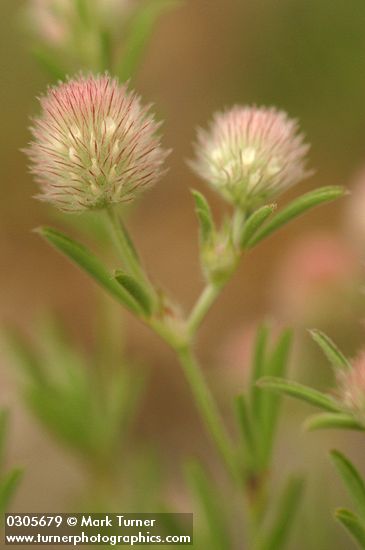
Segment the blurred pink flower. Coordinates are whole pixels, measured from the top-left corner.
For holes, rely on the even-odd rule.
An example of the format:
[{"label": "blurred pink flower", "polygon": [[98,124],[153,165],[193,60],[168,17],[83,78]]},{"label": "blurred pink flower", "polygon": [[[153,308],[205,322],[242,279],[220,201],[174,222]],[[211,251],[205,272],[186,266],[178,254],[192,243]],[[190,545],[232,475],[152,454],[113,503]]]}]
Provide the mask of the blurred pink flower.
[{"label": "blurred pink flower", "polygon": [[356,256],[346,242],[335,236],[328,234],[316,233],[296,241],[292,248],[288,251],[278,271],[272,290],[273,294],[274,308],[287,322],[307,325],[316,324],[330,317],[340,308],[343,317],[347,303],[352,308],[353,301],[347,299],[358,294],[360,279],[360,270]]},{"label": "blurred pink flower", "polygon": [[196,158],[190,163],[195,172],[220,192],[226,200],[236,205],[251,208],[271,200],[309,175],[305,165],[309,146],[305,144],[303,135],[298,132],[298,124],[284,113],[273,108],[262,108],[236,106],[224,112],[215,114],[208,130],[199,129],[195,148]]},{"label": "blurred pink flower", "polygon": [[162,172],[162,166],[168,153],[161,148],[156,132],[159,126],[154,120],[147,107],[143,107],[138,96],[107,75],[95,77],[91,75],[87,77],[80,76],[49,89],[47,95],[41,98],[42,115],[34,120],[32,132],[34,138],[27,151],[31,161],[31,170],[43,191],[38,197],[66,211],[80,211],[91,208],[101,208],[109,204],[131,200],[141,191],[156,182]]}]

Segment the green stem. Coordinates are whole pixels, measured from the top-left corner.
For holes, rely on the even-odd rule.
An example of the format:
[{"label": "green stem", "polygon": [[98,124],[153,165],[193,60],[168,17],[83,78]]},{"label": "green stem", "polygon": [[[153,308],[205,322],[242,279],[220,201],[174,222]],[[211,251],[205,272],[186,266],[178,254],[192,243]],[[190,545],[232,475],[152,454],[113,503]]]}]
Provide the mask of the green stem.
[{"label": "green stem", "polygon": [[158,299],[156,291],[152,284],[149,280],[137,256],[126,232],[122,227],[116,211],[111,207],[106,209],[107,220],[108,220],[114,242],[119,252],[119,255],[127,272],[135,278],[148,292],[153,300],[157,303]]},{"label": "green stem", "polygon": [[232,239],[234,244],[239,250],[240,244],[242,232],[245,222],[247,218],[247,212],[237,207],[233,215],[232,228]]},{"label": "green stem", "polygon": [[[219,410],[191,347],[191,343],[201,323],[212,305],[218,296],[226,281],[218,283],[209,283],[203,291],[194,308],[187,323],[187,334],[177,334],[157,318],[152,318],[148,324],[161,336],[176,353],[183,369],[203,421],[218,449],[230,473],[237,482],[243,482],[235,451]],[[144,271],[139,262],[128,236],[121,226],[114,210],[108,208],[107,215],[111,227],[115,242],[126,269],[142,284],[153,290],[155,297],[156,292],[147,278]]]},{"label": "green stem", "polygon": [[188,330],[190,335],[194,336],[197,330],[201,324],[205,317],[207,313],[213,304],[220,293],[223,285],[209,283],[205,288],[201,294],[197,302],[192,311],[188,321]]},{"label": "green stem", "polygon": [[176,350],[182,367],[191,389],[201,416],[229,471],[235,479],[241,478],[240,474],[233,450],[230,438],[228,434],[215,401],[206,382],[200,367],[195,357],[191,347],[187,346]]},{"label": "green stem", "polygon": [[191,313],[188,323],[188,330],[191,337],[195,336],[196,332],[213,304],[237,267],[241,254],[237,251],[240,251],[240,242],[242,231],[246,218],[246,213],[237,208],[234,213],[231,229],[231,237],[234,247],[237,252],[236,257],[232,263],[231,268],[226,272],[224,276],[219,282],[215,281],[210,281],[206,286],[197,301]]},{"label": "green stem", "polygon": [[125,265],[126,270],[137,279],[140,280],[145,278],[144,272],[138,260],[132,250],[131,246],[125,233],[122,229],[118,216],[115,210],[109,207],[106,211],[107,216],[112,232],[114,242]]}]

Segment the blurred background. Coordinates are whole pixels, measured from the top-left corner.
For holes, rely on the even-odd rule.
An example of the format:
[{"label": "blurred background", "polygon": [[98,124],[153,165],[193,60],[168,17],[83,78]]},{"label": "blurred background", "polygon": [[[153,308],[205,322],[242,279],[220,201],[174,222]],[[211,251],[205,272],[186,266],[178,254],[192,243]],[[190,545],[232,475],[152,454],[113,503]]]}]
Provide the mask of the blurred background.
[{"label": "blurred background", "polygon": [[[163,121],[164,145],[173,149],[167,174],[158,186],[146,193],[129,214],[129,226],[150,273],[189,310],[203,285],[198,256],[197,229],[190,189],[197,188],[206,192],[218,218],[225,211],[221,201],[190,172],[185,160],[191,156],[196,126],[205,125],[214,111],[236,103],[276,105],[298,119],[311,145],[310,162],[316,174],[301,185],[301,192],[322,185],[341,184],[352,190],[351,197],[312,212],[257,248],[246,259],[203,325],[198,349],[211,385],[229,414],[230,398],[244,387],[255,326],[265,317],[271,318],[274,326],[290,325],[296,328],[295,351],[289,376],[321,388],[331,388],[331,371],[306,334],[306,328],[316,327],[327,332],[349,356],[354,356],[364,344],[365,301],[363,297],[365,238],[365,2],[359,0],[188,0],[160,19],[133,85],[147,102],[152,102]],[[31,229],[46,223],[63,227],[52,208],[33,200],[36,188],[28,172],[23,149],[29,140],[29,116],[38,112],[37,96],[43,93],[49,81],[30,54],[30,38],[20,14],[27,1],[2,0],[0,6],[2,86],[0,107],[1,133],[2,200],[0,204],[1,295],[0,323],[20,327],[32,337],[37,321],[49,308],[62,318],[72,339],[82,350],[93,350],[100,293],[86,277],[45,244]],[[190,507],[176,462],[179,455],[197,452],[209,458],[212,449],[202,432],[190,395],[175,358],[152,333],[126,313],[120,320],[120,343],[133,370],[147,372],[148,380],[133,431],[131,449],[149,446],[159,454],[164,490],[171,505],[189,512]],[[365,446],[360,435],[333,433],[304,434],[299,425],[310,409],[287,401],[282,421],[275,474],[279,479],[283,469],[300,469],[310,474],[305,505],[291,548],[351,548],[351,543],[331,518],[332,509],[347,502],[342,486],[330,466],[326,451],[334,446],[347,451],[361,470]],[[9,463],[23,465],[26,473],[11,507],[16,511],[68,510],[87,481],[83,465],[36,421],[24,404],[17,373],[4,352],[0,358],[1,401],[11,412]],[[282,205],[299,192],[294,190],[279,201]]]}]

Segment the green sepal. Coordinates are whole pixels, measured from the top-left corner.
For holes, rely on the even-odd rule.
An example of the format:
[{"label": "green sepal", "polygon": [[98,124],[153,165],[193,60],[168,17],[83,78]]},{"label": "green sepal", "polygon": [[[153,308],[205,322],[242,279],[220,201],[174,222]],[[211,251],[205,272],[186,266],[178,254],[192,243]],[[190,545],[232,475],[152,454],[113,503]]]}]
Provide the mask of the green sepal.
[{"label": "green sepal", "polygon": [[312,338],[321,349],[333,367],[341,369],[351,370],[351,365],[347,359],[338,348],[334,343],[327,335],[320,331],[315,329],[309,331]]},{"label": "green sepal", "polygon": [[341,429],[348,430],[365,431],[365,426],[358,421],[353,415],[345,413],[321,413],[311,416],[305,421],[303,426],[305,430],[312,431],[322,429]]},{"label": "green sepal", "polygon": [[143,287],[133,276],[119,270],[115,272],[114,276],[116,280],[133,298],[139,305],[142,309],[146,316],[151,316],[153,309],[153,304],[151,299],[147,291]]},{"label": "green sepal", "polygon": [[284,394],[289,396],[306,402],[328,411],[333,412],[344,412],[343,408],[340,403],[333,398],[323,393],[298,383],[277,377],[264,377],[258,381],[259,387]]},{"label": "green sepal", "polygon": [[47,227],[42,227],[36,230],[41,236],[55,248],[66,256],[74,263],[80,267],[83,271],[87,273],[102,287],[128,309],[134,313],[140,315],[143,311],[137,301],[115,280],[104,266],[101,261],[84,246],[58,231]]},{"label": "green sepal", "polygon": [[342,525],[347,531],[350,535],[357,543],[361,549],[365,549],[365,526],[357,516],[350,511],[342,508],[335,511],[335,517]]},{"label": "green sepal", "polygon": [[211,210],[209,205],[206,199],[203,194],[195,190],[192,190],[192,194],[195,202],[195,208],[196,214],[198,218],[200,231],[200,235],[201,243],[204,244],[208,242],[214,232],[215,228]]},{"label": "green sepal", "polygon": [[330,454],[334,464],[342,479],[358,511],[364,522],[365,522],[365,484],[360,474],[351,462],[343,454],[336,450],[332,450]]},{"label": "green sepal", "polygon": [[243,249],[247,248],[249,243],[254,237],[257,232],[266,220],[269,218],[276,208],[276,204],[272,204],[263,206],[251,214],[251,215],[244,224],[242,232],[240,238],[240,247]]},{"label": "green sepal", "polygon": [[296,218],[308,210],[313,208],[323,203],[332,201],[344,196],[345,192],[344,188],[337,186],[328,186],[312,191],[301,196],[293,201],[286,207],[275,215],[272,219],[257,232],[249,242],[247,247],[251,248],[293,219]]}]

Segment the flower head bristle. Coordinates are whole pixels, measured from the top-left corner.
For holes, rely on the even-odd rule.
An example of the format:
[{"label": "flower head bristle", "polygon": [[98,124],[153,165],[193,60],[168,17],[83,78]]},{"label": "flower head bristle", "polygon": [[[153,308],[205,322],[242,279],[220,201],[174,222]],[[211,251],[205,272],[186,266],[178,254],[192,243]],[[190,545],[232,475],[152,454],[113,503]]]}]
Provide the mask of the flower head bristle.
[{"label": "flower head bristle", "polygon": [[309,174],[305,167],[305,158],[309,148],[298,130],[297,122],[289,118],[285,113],[272,108],[262,108],[236,106],[222,113],[216,113],[208,130],[199,129],[196,147],[196,158],[190,163],[195,172],[215,188],[230,202],[239,206],[255,207],[274,198]]},{"label": "flower head bristle", "polygon": [[80,211],[92,208],[99,208],[133,199],[141,190],[153,184],[162,173],[162,166],[168,153],[161,148],[156,132],[159,126],[149,112],[149,107],[143,107],[138,96],[116,80],[107,75],[94,77],[90,75],[86,77],[81,76],[49,89],[47,95],[40,99],[42,110],[41,116],[35,119],[31,130],[34,138],[27,150],[31,163],[31,170],[40,186],[42,191],[38,198],[52,203],[64,211]]}]

